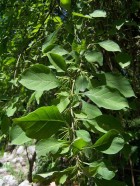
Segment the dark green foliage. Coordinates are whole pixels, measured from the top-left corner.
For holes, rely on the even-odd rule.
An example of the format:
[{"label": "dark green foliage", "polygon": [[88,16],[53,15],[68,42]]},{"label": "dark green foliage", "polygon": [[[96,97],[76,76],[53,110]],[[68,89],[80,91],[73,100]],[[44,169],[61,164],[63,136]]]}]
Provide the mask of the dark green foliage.
[{"label": "dark green foliage", "polygon": [[140,179],[138,170],[140,166],[139,151],[139,147],[140,131],[139,127],[140,121],[139,117],[140,81],[139,75],[140,71],[139,58],[140,51],[139,46],[139,33],[138,12],[140,7],[140,3],[135,0],[130,4],[127,0],[123,1],[118,0],[112,1],[82,0],[71,1],[70,8],[60,5],[59,1],[53,0],[23,1],[15,0],[0,1],[0,67],[1,71],[0,76],[0,100],[1,110],[0,133],[0,146],[2,150],[8,141],[15,145],[27,144],[27,142],[35,142],[37,155],[41,163],[33,180],[48,183],[55,180],[59,185],[72,185],[77,183],[81,186],[89,185],[102,186],[121,186],[138,185]]}]

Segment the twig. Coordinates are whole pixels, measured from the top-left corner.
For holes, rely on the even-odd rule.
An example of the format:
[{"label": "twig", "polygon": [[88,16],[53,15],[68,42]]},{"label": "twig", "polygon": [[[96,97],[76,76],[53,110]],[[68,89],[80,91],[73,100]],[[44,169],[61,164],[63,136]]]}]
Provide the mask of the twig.
[{"label": "twig", "polygon": [[132,185],[133,186],[135,186],[135,180],[133,170],[133,164],[131,159],[129,159],[130,166],[131,172]]},{"label": "twig", "polygon": [[16,78],[17,72],[18,67],[21,56],[21,55],[20,53],[18,59],[16,63],[14,75],[14,80]]},{"label": "twig", "polygon": [[32,180],[32,175],[34,163],[36,159],[36,152],[34,152],[34,155],[33,153],[32,158],[29,158],[29,154],[26,146],[25,146],[27,157],[29,165],[28,178],[28,180],[31,184]]}]

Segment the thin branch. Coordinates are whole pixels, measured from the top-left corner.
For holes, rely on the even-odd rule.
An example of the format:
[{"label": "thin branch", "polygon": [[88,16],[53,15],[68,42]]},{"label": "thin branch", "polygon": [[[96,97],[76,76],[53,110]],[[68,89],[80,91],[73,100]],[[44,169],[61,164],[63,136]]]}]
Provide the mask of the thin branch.
[{"label": "thin branch", "polygon": [[135,186],[135,181],[133,169],[133,164],[131,159],[129,159],[130,166],[131,172],[132,185],[133,186]]},{"label": "thin branch", "polygon": [[21,54],[20,54],[16,63],[14,75],[14,80],[16,78],[17,72],[18,67],[21,56]]}]

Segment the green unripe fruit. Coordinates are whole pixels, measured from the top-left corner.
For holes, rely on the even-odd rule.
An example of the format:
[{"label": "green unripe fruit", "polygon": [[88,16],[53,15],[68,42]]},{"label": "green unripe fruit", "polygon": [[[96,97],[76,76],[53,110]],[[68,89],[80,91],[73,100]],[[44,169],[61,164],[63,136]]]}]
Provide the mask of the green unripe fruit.
[{"label": "green unripe fruit", "polygon": [[71,0],[60,0],[60,6],[65,9],[65,10],[70,11],[71,7]]}]

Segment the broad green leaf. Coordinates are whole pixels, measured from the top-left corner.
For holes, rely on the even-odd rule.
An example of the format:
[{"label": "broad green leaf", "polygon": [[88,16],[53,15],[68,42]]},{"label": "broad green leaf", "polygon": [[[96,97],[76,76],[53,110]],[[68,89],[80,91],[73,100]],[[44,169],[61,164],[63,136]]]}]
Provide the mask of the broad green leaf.
[{"label": "broad green leaf", "polygon": [[94,88],[99,86],[106,85],[109,87],[114,88],[118,90],[119,90],[120,93],[124,95],[124,97],[130,97],[135,96],[135,95],[129,82],[128,79],[127,79],[121,75],[117,73],[103,73],[101,74],[96,74],[95,78],[92,79],[90,84],[88,88],[92,89],[91,88],[91,87]]},{"label": "broad green leaf", "polygon": [[87,167],[82,167],[82,171],[84,174],[85,175],[88,177],[95,177],[95,176],[97,173],[97,167],[93,167],[85,166]]},{"label": "broad green leaf", "polygon": [[115,154],[119,152],[119,151],[123,149],[125,143],[123,138],[121,137],[115,137],[112,142],[109,148],[105,150],[102,151],[103,153],[108,154]]},{"label": "broad green leaf", "polygon": [[113,89],[109,89],[109,88],[105,86],[101,86],[94,89],[95,90],[91,90],[89,91],[84,93],[84,95],[86,95],[88,97],[96,104],[100,107],[106,108],[107,109],[116,110],[120,110],[124,108],[128,107],[128,105],[127,101],[118,91]]},{"label": "broad green leaf", "polygon": [[13,116],[17,109],[18,108],[14,107],[14,104],[10,104],[12,105],[6,109],[6,113],[8,117],[9,117]]},{"label": "broad green leaf", "polygon": [[124,146],[124,139],[122,137],[118,136],[119,134],[117,130],[113,130],[113,129],[109,131],[97,140],[93,146],[93,147],[102,152],[106,154],[115,154],[119,152]]},{"label": "broad green leaf", "polygon": [[62,112],[67,108],[67,107],[70,103],[70,101],[68,97],[62,97],[59,104],[58,103],[57,107],[61,113]]},{"label": "broad green leaf", "polygon": [[59,184],[64,184],[66,182],[68,175],[64,174],[60,179]]},{"label": "broad green leaf", "polygon": [[46,56],[46,52],[47,53],[53,50],[53,48],[57,45],[53,44],[46,43],[44,46],[43,44],[42,51],[44,54],[43,56]]},{"label": "broad green leaf", "polygon": [[[49,179],[49,177],[51,177],[57,180],[60,180],[63,175],[74,174],[75,174],[75,167],[69,167],[61,171],[56,171],[44,173],[35,175],[35,177],[39,176],[43,178],[45,178],[45,180]],[[52,182],[52,179],[51,180]]]},{"label": "broad green leaf", "polygon": [[123,131],[122,125],[121,124],[117,119],[112,116],[108,115],[101,115],[92,120],[87,120],[86,123],[90,128],[91,129],[95,132],[100,131],[98,132],[107,133],[109,130],[114,129],[115,129],[119,131]]},{"label": "broad green leaf", "polygon": [[84,121],[83,125],[84,124],[90,131],[91,129],[91,132],[98,133],[99,132],[106,133],[107,131],[99,125],[95,119],[90,120],[92,119]]},{"label": "broad green leaf", "polygon": [[36,139],[46,139],[57,133],[59,129],[63,126],[64,126],[65,121],[63,119],[57,107],[55,106],[49,106],[45,107],[41,107],[33,112],[30,113],[26,116],[19,118],[17,118],[13,120],[15,124],[19,125],[25,132],[28,137]]},{"label": "broad green leaf", "polygon": [[95,148],[99,148],[100,149],[105,147],[105,149],[107,145],[109,147],[112,142],[113,139],[117,136],[118,136],[118,131],[116,130],[111,130],[109,131],[98,139],[93,146]]},{"label": "broad green leaf", "polygon": [[118,89],[122,95],[123,94],[125,97],[129,98],[127,97],[131,97],[135,96],[135,95],[129,82],[128,79],[127,79],[124,77],[118,74],[109,73],[105,73],[106,81],[107,86]]},{"label": "broad green leaf", "polygon": [[23,145],[23,144],[28,142],[32,140],[31,139],[27,137],[24,131],[17,125],[15,126],[13,126],[10,132],[10,137],[12,146],[13,145]]},{"label": "broad green leaf", "polygon": [[76,80],[75,84],[76,90],[75,89],[76,93],[79,93],[79,91],[83,91],[82,92],[86,90],[84,89],[86,89],[88,85],[88,81],[86,77],[81,75],[82,76],[79,76]]},{"label": "broad green leaf", "polygon": [[59,86],[59,82],[58,80],[48,68],[48,67],[45,66],[40,64],[37,64],[29,68],[22,74],[21,79],[19,82],[24,86],[29,89],[31,90],[42,91],[47,90],[47,91],[55,88]]},{"label": "broad green leaf", "polygon": [[46,179],[47,178],[52,176],[57,173],[58,173],[58,171],[54,171],[52,172],[44,173],[40,174],[36,174],[39,176]]},{"label": "broad green leaf", "polygon": [[76,119],[80,120],[84,120],[87,119],[87,115],[81,112],[82,113],[74,113]]},{"label": "broad green leaf", "polygon": [[86,146],[87,146],[88,143],[86,143],[88,142],[83,139],[78,137],[79,138],[77,138],[73,141],[72,146],[75,148],[74,151],[77,150],[81,150]]},{"label": "broad green leaf", "polygon": [[37,104],[39,104],[41,96],[42,96],[43,92],[44,91],[35,91],[35,98],[37,102]]},{"label": "broad green leaf", "polygon": [[107,180],[111,180],[115,175],[115,173],[107,168],[104,162],[100,162],[96,161],[92,163],[89,163],[89,167],[94,167],[95,168],[96,166],[97,170],[96,173],[98,177],[100,175],[101,178]]},{"label": "broad green leaf", "polygon": [[36,145],[36,152],[38,157],[45,156],[51,154],[56,154],[61,147],[63,146],[63,142],[58,141],[57,139],[51,138],[50,139],[44,140],[39,141]]},{"label": "broad green leaf", "polygon": [[76,130],[76,133],[77,137],[81,138],[85,141],[87,142],[91,142],[91,138],[89,132],[85,130]]},{"label": "broad green leaf", "polygon": [[94,105],[88,103],[84,101],[82,101],[82,112],[86,114],[88,119],[92,119],[98,116],[102,115],[101,111]]},{"label": "broad green leaf", "polygon": [[95,10],[94,12],[89,15],[92,17],[96,17],[94,18],[99,17],[106,17],[106,12],[102,10]]},{"label": "broad green leaf", "polygon": [[61,56],[68,54],[68,52],[60,46],[58,45],[54,47],[50,52],[51,53],[57,54]]},{"label": "broad green leaf", "polygon": [[115,60],[116,58],[116,60],[122,68],[128,67],[131,63],[132,58],[131,57],[129,54],[122,52],[123,53],[119,53],[116,57]]},{"label": "broad green leaf", "polygon": [[111,180],[115,175],[116,174],[112,171],[111,171],[106,167],[104,167],[100,166],[97,171],[99,175],[101,175],[102,178],[106,180]]},{"label": "broad green leaf", "polygon": [[47,55],[51,64],[58,70],[61,71],[59,70],[66,71],[66,63],[63,57],[57,54],[52,53],[48,53]]},{"label": "broad green leaf", "polygon": [[111,40],[107,40],[105,41],[99,42],[98,44],[103,48],[108,51],[116,52],[117,51],[121,52],[121,50],[118,44]]},{"label": "broad green leaf", "polygon": [[88,51],[87,53],[86,51],[85,57],[88,62],[92,63],[97,62],[101,67],[103,64],[103,56],[101,52],[93,51]]}]

